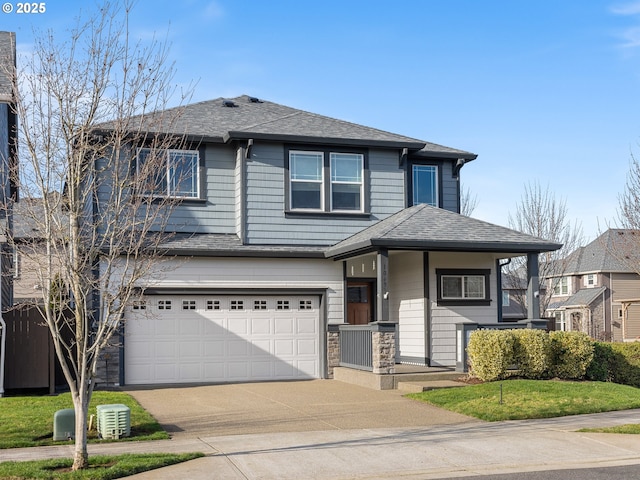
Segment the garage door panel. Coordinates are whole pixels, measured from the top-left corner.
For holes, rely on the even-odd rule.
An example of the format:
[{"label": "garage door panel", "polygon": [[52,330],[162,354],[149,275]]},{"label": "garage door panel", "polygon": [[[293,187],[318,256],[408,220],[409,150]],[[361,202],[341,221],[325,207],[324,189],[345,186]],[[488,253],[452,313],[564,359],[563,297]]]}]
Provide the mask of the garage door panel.
[{"label": "garage door panel", "polygon": [[181,341],[179,345],[179,353],[180,359],[196,358],[200,358],[202,356],[201,341],[195,339],[191,341]]},{"label": "garage door panel", "polygon": [[189,381],[194,382],[200,381],[202,377],[202,365],[199,363],[181,363],[178,370],[179,376],[182,381],[189,382]]},{"label": "garage door panel", "polygon": [[206,358],[219,357],[223,357],[226,355],[225,346],[225,342],[221,340],[216,341],[207,341],[203,342],[203,356]]},{"label": "garage door panel", "polygon": [[238,356],[245,357],[249,355],[250,350],[250,346],[246,340],[231,340],[226,343],[228,347],[227,352],[230,357]]},{"label": "garage door panel", "polygon": [[274,352],[277,357],[286,356],[292,356],[294,353],[294,340],[274,340]]},{"label": "garage door panel", "polygon": [[249,320],[246,318],[229,317],[227,324],[228,325],[227,329],[230,334],[241,335],[247,335],[249,331]]},{"label": "garage door panel", "polygon": [[204,322],[202,318],[189,318],[179,317],[177,321],[179,326],[178,331],[178,335],[198,335],[202,334]]},{"label": "garage door panel", "polygon": [[317,322],[315,318],[303,317],[305,318],[297,318],[295,323],[296,327],[296,332],[300,334],[317,334]]},{"label": "garage door panel", "polygon": [[268,339],[263,339],[259,340],[255,340],[250,344],[251,354],[252,357],[260,356],[265,357],[269,357],[273,355],[272,348],[272,342]]},{"label": "garage door panel", "polygon": [[271,319],[267,317],[268,318],[255,318],[251,319],[251,331],[250,329],[252,335],[258,335],[262,334],[265,335],[270,334],[271,330]]},{"label": "garage door panel", "polygon": [[296,353],[299,355],[308,355],[315,356],[317,353],[317,343],[314,339],[303,340],[297,340],[296,345]]},{"label": "garage door panel", "polygon": [[280,318],[276,317],[274,320],[275,327],[274,330],[275,333],[281,335],[290,335],[294,333],[294,318]]},{"label": "garage door panel", "polygon": [[144,311],[129,311],[125,328],[125,382],[129,384],[199,382],[237,382],[262,380],[316,378],[320,376],[320,317],[317,297],[256,295],[252,296],[223,296],[186,295],[182,297],[174,296],[159,296],[149,297],[147,304],[154,306]]}]

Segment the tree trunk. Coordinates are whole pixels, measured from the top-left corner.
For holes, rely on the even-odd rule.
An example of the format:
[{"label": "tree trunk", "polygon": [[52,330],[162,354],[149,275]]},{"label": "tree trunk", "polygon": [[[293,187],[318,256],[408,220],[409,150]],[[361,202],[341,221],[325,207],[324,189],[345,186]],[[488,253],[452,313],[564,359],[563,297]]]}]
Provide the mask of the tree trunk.
[{"label": "tree trunk", "polygon": [[75,412],[75,443],[74,460],[72,470],[78,470],[88,468],[89,464],[88,458],[87,441],[87,427],[88,405],[88,399],[87,392],[80,389],[77,395],[73,395]]}]

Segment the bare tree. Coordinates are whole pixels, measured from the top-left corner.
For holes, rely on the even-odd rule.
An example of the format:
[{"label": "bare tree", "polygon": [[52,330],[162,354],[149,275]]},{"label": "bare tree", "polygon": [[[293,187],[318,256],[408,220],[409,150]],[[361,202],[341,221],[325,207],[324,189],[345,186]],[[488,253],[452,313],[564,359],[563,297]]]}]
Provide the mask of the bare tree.
[{"label": "bare tree", "polygon": [[[564,245],[560,249],[555,251],[542,253],[539,257],[539,272],[540,286],[546,289],[540,292],[540,312],[536,312],[542,318],[549,305],[554,289],[567,269],[569,262],[569,255],[582,244],[583,239],[581,226],[576,223],[571,223],[569,218],[565,200],[559,199],[550,191],[548,185],[544,190],[538,182],[532,182],[525,185],[520,201],[516,205],[515,214],[509,214],[508,221],[510,227],[521,232]],[[512,260],[506,268],[506,272],[513,278],[521,278],[526,270],[526,258],[519,257]],[[522,298],[518,298],[520,305],[526,305],[525,299],[526,293],[522,290],[517,290],[522,292]]]},{"label": "bare tree", "polygon": [[460,206],[461,206],[460,213],[466,216],[471,216],[478,204],[477,195],[473,194],[469,188],[465,186],[461,187]]},{"label": "bare tree", "polygon": [[[106,3],[88,19],[79,21],[66,38],[60,39],[51,32],[38,35],[31,55],[21,58],[19,71],[13,74],[19,132],[19,186],[22,197],[31,200],[21,205],[21,213],[38,233],[32,241],[14,242],[21,256],[28,259],[42,290],[38,305],[51,333],[56,354],[71,392],[75,413],[75,448],[73,470],[88,467],[87,436],[88,407],[96,381],[96,368],[101,352],[116,341],[126,307],[140,297],[139,280],[161,265],[165,226],[176,200],[158,190],[168,183],[180,184],[176,171],[169,171],[165,154],[168,148],[179,148],[185,139],[179,135],[152,136],[147,132],[172,130],[181,108],[165,109],[173,97],[180,104],[184,99],[173,84],[173,67],[167,64],[167,48],[165,42],[136,43],[129,37],[128,20],[131,3]],[[144,157],[137,155],[138,147],[145,147]]]}]

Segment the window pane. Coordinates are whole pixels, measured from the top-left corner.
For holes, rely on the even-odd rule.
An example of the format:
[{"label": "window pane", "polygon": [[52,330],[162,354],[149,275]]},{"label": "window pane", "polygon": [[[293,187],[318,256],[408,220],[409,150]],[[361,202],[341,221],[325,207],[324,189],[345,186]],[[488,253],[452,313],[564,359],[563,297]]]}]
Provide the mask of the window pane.
[{"label": "window pane", "polygon": [[441,282],[442,298],[455,298],[457,299],[462,298],[462,277],[458,276],[447,276],[443,275],[441,278]]},{"label": "window pane", "polygon": [[291,209],[322,209],[322,202],[321,191],[322,185],[321,183],[301,182],[295,182],[291,181]]},{"label": "window pane", "polygon": [[414,205],[426,203],[433,206],[437,206],[437,166],[418,165],[414,165],[412,174],[413,190],[413,203]]},{"label": "window pane", "polygon": [[137,158],[137,173],[142,192],[151,195],[167,195],[167,163],[165,150],[153,150],[146,148],[138,149]]},{"label": "window pane", "polygon": [[169,153],[169,173],[170,177],[169,194],[172,195],[186,197],[198,197],[198,152],[173,151]]},{"label": "window pane", "polygon": [[362,155],[358,154],[347,154],[331,153],[331,182],[347,182],[360,183],[362,180]]},{"label": "window pane", "polygon": [[290,152],[290,176],[291,180],[322,181],[323,155],[322,153],[312,153]]},{"label": "window pane", "polygon": [[484,276],[466,276],[465,279],[465,298],[485,298]]},{"label": "window pane", "polygon": [[332,210],[344,210],[361,211],[361,188],[359,184],[332,184]]}]

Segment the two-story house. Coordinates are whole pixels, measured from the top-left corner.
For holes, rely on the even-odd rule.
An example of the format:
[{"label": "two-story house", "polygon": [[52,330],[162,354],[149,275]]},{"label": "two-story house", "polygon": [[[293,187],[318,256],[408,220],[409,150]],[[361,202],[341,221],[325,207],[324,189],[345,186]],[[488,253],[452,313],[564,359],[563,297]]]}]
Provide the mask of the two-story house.
[{"label": "two-story house", "polygon": [[[460,215],[460,173],[463,166],[476,158],[475,154],[315,114],[247,96],[188,104],[171,131],[154,130],[153,134],[186,134],[193,147],[166,151],[167,171],[183,172],[180,182],[170,182],[168,174],[158,185],[159,193],[181,198],[170,220],[176,235],[165,247],[172,268],[162,277],[140,285],[146,297],[130,307],[124,327],[124,342],[110,366],[117,362],[121,384],[250,381],[282,379],[328,378],[337,350],[353,348],[334,340],[344,325],[393,325],[397,336],[396,362],[420,365],[456,366],[456,323],[461,321],[496,322],[501,304],[497,260],[518,255],[529,255],[529,295],[537,297],[537,253],[560,248],[557,244]],[[143,144],[130,153],[140,161],[147,153]]]},{"label": "two-story house", "polygon": [[632,231],[610,228],[589,244],[579,248],[570,255],[567,268],[561,277],[552,278],[553,295],[546,315],[556,318],[556,330],[582,331],[599,340],[626,341],[634,341],[640,339],[640,276],[627,264],[622,260],[625,256],[625,249],[629,247],[628,236],[636,236]]}]

